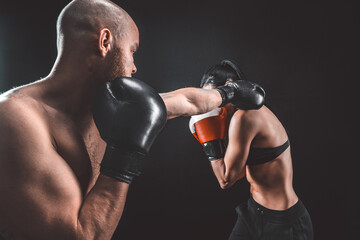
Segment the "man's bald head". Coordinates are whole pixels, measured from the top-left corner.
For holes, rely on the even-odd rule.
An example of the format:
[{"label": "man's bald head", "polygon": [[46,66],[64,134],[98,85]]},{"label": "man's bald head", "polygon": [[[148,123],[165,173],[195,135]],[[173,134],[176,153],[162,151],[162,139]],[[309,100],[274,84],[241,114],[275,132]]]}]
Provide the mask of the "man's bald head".
[{"label": "man's bald head", "polygon": [[62,49],[68,40],[74,45],[74,41],[79,42],[85,38],[95,34],[99,34],[100,30],[105,28],[109,29],[115,38],[119,38],[128,32],[129,28],[134,28],[135,24],[129,15],[121,8],[113,2],[106,0],[73,0],[63,9],[58,18],[57,27],[58,47]]},{"label": "man's bald head", "polygon": [[116,76],[130,76],[137,71],[134,63],[133,54],[137,50],[139,43],[139,35],[137,27],[133,20],[122,8],[108,0],[73,0],[63,9],[58,18],[57,25],[57,34],[58,58],[56,62],[56,67],[65,66],[73,66],[72,69],[84,69],[94,77],[96,75],[106,80],[108,80]]}]

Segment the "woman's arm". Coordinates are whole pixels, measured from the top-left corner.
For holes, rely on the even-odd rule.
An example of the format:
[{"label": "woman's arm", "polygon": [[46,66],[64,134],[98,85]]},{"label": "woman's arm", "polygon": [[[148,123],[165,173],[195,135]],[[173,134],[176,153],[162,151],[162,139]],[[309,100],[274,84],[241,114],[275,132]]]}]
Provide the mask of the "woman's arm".
[{"label": "woman's arm", "polygon": [[235,182],[239,180],[245,176],[246,165],[246,161],[248,157],[251,142],[255,136],[257,131],[256,122],[248,116],[247,111],[238,110],[231,119],[230,124],[228,131],[228,136],[229,142],[225,154],[224,158],[219,159],[211,161],[211,165],[215,175],[216,176],[221,188],[225,189],[231,187]]}]

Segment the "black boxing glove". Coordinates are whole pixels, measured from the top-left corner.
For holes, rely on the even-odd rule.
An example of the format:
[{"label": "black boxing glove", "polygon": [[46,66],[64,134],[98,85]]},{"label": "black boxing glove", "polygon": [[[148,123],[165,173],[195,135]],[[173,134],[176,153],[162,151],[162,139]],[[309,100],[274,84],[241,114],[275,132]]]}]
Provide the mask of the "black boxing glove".
[{"label": "black boxing glove", "polygon": [[142,170],[143,162],[147,155],[153,142],[166,123],[167,119],[166,107],[162,99],[156,91],[143,82],[134,78],[120,77],[112,81],[102,85],[95,98],[93,110],[93,115],[95,123],[101,136],[107,144],[106,150],[100,166],[100,173],[130,184],[135,176],[139,176]]},{"label": "black boxing glove", "polygon": [[263,88],[257,84],[249,81],[243,80],[239,80],[235,81],[231,81],[227,82],[224,86],[217,87],[216,89],[220,94],[222,98],[222,103],[220,107],[224,106],[229,103],[240,109],[247,110],[254,109],[258,109],[262,107],[264,103],[265,97],[265,92]]}]

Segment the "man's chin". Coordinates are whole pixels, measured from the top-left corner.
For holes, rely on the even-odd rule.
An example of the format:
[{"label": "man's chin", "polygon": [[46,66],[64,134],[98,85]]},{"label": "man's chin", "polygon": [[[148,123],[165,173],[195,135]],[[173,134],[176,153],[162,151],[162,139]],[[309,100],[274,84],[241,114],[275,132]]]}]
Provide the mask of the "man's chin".
[{"label": "man's chin", "polygon": [[118,75],[118,76],[113,78],[110,80],[108,81],[111,82],[116,79],[118,78],[122,78],[127,77],[125,78],[130,78],[133,76],[129,75]]}]

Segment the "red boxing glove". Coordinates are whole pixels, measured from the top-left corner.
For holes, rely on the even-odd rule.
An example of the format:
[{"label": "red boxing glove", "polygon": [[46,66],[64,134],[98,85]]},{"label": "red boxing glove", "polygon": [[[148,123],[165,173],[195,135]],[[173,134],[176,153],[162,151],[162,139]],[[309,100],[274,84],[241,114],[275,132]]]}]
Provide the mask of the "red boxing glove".
[{"label": "red boxing glove", "polygon": [[228,126],[228,113],[226,107],[217,108],[207,113],[199,115],[192,116],[189,122],[189,126],[190,130],[193,135],[202,145],[205,153],[209,161],[215,160],[224,157],[225,149],[224,139],[225,139]]}]

